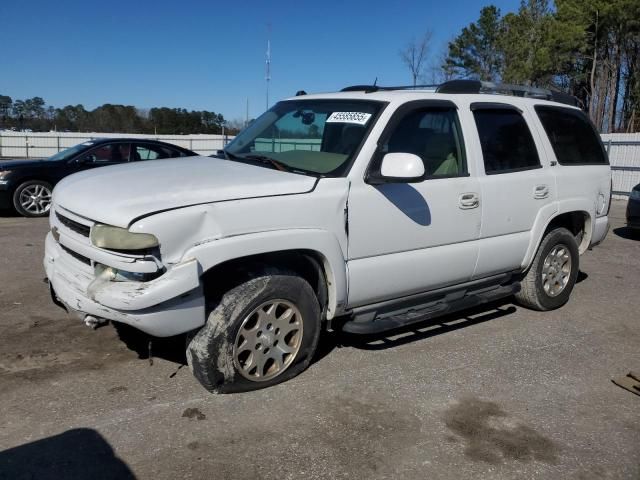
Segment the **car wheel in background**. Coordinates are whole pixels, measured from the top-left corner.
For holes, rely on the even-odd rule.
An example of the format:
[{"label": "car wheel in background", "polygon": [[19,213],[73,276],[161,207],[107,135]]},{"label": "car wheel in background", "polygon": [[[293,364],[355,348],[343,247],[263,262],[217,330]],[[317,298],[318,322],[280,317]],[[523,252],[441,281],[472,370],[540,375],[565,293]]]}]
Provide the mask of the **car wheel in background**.
[{"label": "car wheel in background", "polygon": [[15,210],[21,215],[27,217],[40,217],[48,215],[51,203],[52,187],[49,183],[37,180],[31,180],[25,182],[18,186],[13,195],[13,202]]}]

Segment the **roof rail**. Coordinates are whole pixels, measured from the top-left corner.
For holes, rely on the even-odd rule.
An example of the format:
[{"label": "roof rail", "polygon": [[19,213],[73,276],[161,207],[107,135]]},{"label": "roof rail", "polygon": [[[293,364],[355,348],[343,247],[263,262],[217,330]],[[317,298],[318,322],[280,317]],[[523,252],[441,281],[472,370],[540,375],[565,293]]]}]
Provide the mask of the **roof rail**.
[{"label": "roof rail", "polygon": [[396,86],[389,86],[367,85],[359,85],[349,86],[342,89],[341,92],[359,91],[363,91],[366,93],[370,93],[378,91],[404,90],[421,89],[431,89],[435,90],[439,85],[435,84],[427,84],[423,85],[418,85]]},{"label": "roof rail", "polygon": [[379,86],[371,85],[356,85],[352,86],[349,86],[344,88],[340,90],[341,92],[362,91],[366,93],[374,92],[379,90],[380,88]]},{"label": "roof rail", "polygon": [[548,100],[574,106],[579,106],[579,102],[577,98],[571,95],[565,93],[544,88],[507,84],[498,84],[491,82],[475,80],[460,79],[449,81],[439,84],[396,86],[360,85],[349,86],[342,89],[341,92],[361,91],[365,93],[370,93],[378,91],[430,89],[437,93],[460,94],[471,94],[478,93],[499,94]]},{"label": "roof rail", "polygon": [[439,85],[436,90],[437,93],[462,94],[484,93],[495,94],[502,94],[522,97],[544,99],[574,106],[578,106],[578,99],[571,95],[561,92],[543,88],[508,84],[498,84],[490,82],[475,80],[451,80]]}]

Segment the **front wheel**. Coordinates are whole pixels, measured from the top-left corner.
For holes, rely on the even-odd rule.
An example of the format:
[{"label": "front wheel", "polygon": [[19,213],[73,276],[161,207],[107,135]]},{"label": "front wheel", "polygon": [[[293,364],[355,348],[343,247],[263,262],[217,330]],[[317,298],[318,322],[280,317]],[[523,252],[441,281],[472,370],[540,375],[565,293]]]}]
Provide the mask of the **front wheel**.
[{"label": "front wheel", "polygon": [[38,180],[31,180],[23,183],[16,188],[13,195],[13,203],[16,211],[21,215],[25,217],[39,217],[46,216],[49,212],[51,203],[52,191],[52,185],[46,182]]},{"label": "front wheel", "polygon": [[570,231],[564,228],[557,228],[547,233],[543,239],[530,268],[521,284],[521,290],[516,294],[516,298],[521,305],[536,310],[545,311],[555,309],[567,303],[576,281],[579,270],[579,252],[575,237]]},{"label": "front wheel", "polygon": [[189,339],[187,349],[187,359],[193,374],[207,390],[218,393],[228,393],[254,390],[277,384],[296,376],[308,366],[317,346],[320,330],[320,308],[316,295],[308,282],[292,273],[282,271],[275,273],[261,273],[225,293],[209,315],[205,326]]}]

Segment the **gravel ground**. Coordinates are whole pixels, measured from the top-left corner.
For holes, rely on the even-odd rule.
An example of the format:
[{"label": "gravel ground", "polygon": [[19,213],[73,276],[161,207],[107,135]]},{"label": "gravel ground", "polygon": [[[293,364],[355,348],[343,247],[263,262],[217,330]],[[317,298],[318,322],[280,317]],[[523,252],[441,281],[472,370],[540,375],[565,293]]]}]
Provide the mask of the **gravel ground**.
[{"label": "gravel ground", "polygon": [[614,385],[610,379],[640,368],[640,244],[624,227],[624,202],[615,202],[611,211],[612,228],[604,244],[581,257],[581,273],[570,303],[556,312],[537,313],[506,303],[452,316],[393,335],[371,339],[357,339],[325,334],[316,362],[299,377],[282,385],[252,393],[216,396],[204,391],[184,366],[183,338],[154,341],[150,362],[147,339],[131,330],[109,326],[92,331],[51,303],[41,264],[47,219],[0,218],[0,478],[278,479],[383,479],[463,479],[499,479],[640,479],[640,397]]}]

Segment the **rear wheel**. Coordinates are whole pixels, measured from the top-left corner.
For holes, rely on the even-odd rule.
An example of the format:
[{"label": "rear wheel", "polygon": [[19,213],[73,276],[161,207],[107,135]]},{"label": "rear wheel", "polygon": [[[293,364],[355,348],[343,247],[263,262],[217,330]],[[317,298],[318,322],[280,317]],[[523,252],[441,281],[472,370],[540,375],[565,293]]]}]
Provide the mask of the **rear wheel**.
[{"label": "rear wheel", "polygon": [[49,183],[37,180],[30,180],[18,186],[13,195],[13,203],[16,211],[21,215],[27,217],[40,217],[48,215],[51,203],[52,187]]},{"label": "rear wheel", "polygon": [[224,294],[219,302],[211,312],[204,327],[188,339],[187,354],[188,363],[194,375],[207,390],[219,393],[227,393],[253,390],[277,384],[296,376],[308,366],[317,346],[320,330],[320,306],[311,286],[303,279],[292,273],[281,271],[274,273],[260,273]]},{"label": "rear wheel", "polygon": [[516,298],[521,305],[533,309],[543,311],[555,309],[565,304],[569,298],[576,281],[579,269],[579,252],[575,237],[570,231],[564,228],[558,228],[548,232],[543,239],[530,268],[521,284],[521,290],[516,294]]}]

